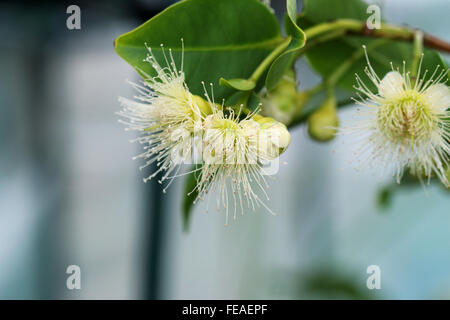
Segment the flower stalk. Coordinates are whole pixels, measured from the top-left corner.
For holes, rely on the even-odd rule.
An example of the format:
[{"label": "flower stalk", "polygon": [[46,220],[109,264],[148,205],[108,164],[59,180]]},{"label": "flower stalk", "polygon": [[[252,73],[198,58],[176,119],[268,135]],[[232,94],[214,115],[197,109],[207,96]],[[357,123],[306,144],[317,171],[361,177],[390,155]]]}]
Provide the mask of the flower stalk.
[{"label": "flower stalk", "polygon": [[411,75],[412,80],[415,81],[419,70],[420,61],[421,61],[423,54],[423,34],[424,33],[419,30],[417,30],[415,34],[414,41],[414,49],[412,66]]},{"label": "flower stalk", "polygon": [[270,65],[288,46],[291,40],[291,37],[287,37],[284,41],[273,50],[261,63],[255,70],[248,80],[252,81],[256,83],[265,71]]}]

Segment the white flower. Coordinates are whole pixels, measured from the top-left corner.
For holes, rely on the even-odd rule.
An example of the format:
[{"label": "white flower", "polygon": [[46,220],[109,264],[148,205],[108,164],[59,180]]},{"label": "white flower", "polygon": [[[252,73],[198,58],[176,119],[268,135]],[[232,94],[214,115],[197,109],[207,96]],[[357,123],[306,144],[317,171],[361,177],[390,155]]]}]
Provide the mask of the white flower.
[{"label": "white flower", "polygon": [[375,162],[396,176],[398,184],[405,168],[409,167],[412,173],[417,175],[421,180],[423,175],[429,179],[434,174],[448,187],[449,182],[445,174],[445,167],[449,165],[450,145],[450,113],[448,109],[450,105],[450,90],[442,81],[447,74],[447,69],[439,71],[439,65],[426,81],[427,69],[421,78],[420,71],[422,62],[420,62],[417,80],[411,79],[410,73],[405,71],[405,62],[402,72],[393,69],[381,79],[377,76],[370,63],[366,53],[368,67],[365,71],[369,78],[376,87],[377,92],[372,92],[359,76],[356,77],[359,100],[357,103],[363,106],[364,110],[358,110],[358,119],[354,125],[341,129],[341,133],[351,133],[360,137],[361,146],[356,152],[357,159],[362,163],[369,162]]},{"label": "white flower", "polygon": [[201,126],[202,111],[206,110],[201,98],[190,93],[185,81],[185,76],[182,70],[183,66],[183,57],[181,64],[181,70],[177,69],[171,50],[169,48],[169,59],[162,46],[166,66],[162,67],[154,57],[149,47],[146,61],[151,64],[157,75],[153,77],[147,75],[142,84],[132,84],[140,95],[135,98],[139,101],[135,101],[120,97],[119,100],[124,109],[117,113],[127,120],[119,120],[128,126],[127,130],[137,130],[141,136],[134,140],[144,145],[144,152],[135,157],[143,159],[145,163],[139,168],[142,169],[156,161],[158,169],[148,177],[144,178],[144,183],[164,170],[160,183],[173,177],[171,175],[178,164],[190,160],[192,148],[192,135],[195,129]]},{"label": "white flower", "polygon": [[203,124],[204,129],[203,146],[203,166],[198,177],[198,183],[194,191],[198,192],[198,199],[202,199],[208,192],[213,191],[217,192],[217,208],[226,208],[226,223],[228,223],[228,209],[230,202],[234,207],[234,220],[237,216],[237,207],[240,207],[242,215],[245,207],[250,208],[254,210],[261,205],[273,214],[261,197],[270,200],[265,190],[268,186],[263,174],[263,163],[277,157],[288,147],[290,140],[289,133],[284,125],[271,119],[251,114],[239,121],[239,115],[230,110],[226,116],[222,110],[216,110],[207,117]]}]

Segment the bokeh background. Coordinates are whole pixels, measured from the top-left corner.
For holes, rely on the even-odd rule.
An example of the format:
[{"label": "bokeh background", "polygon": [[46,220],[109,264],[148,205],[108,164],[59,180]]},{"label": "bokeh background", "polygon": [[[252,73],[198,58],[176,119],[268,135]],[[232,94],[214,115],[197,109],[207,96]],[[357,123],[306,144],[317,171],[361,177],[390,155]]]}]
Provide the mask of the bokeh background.
[{"label": "bokeh background", "polygon": [[[248,213],[226,227],[223,213],[205,213],[205,205],[201,203],[194,209],[190,232],[182,233],[181,216],[182,180],[176,182],[164,196],[156,182],[142,183],[143,174],[131,157],[139,152],[139,146],[128,142],[132,137],[117,121],[118,95],[130,97],[134,94],[124,79],[137,80],[137,74],[113,52],[113,39],[139,25],[175,1],[164,0],[133,1],[79,1],[3,2],[0,6],[0,233],[0,299],[271,299],[354,298],[411,299],[450,298],[450,193],[439,186],[402,188],[395,191],[388,206],[379,206],[379,191],[389,183],[368,172],[356,172],[349,163],[351,155],[349,143],[339,139],[327,144],[318,144],[308,138],[304,126],[292,130],[292,144],[280,161],[287,162],[270,185],[271,207],[279,213],[275,218],[263,210]],[[449,0],[390,0],[378,1],[387,20],[419,27],[450,42],[447,14],[450,10]],[[71,264],[80,265],[82,274],[81,290],[67,290],[65,269]],[[81,7],[81,30],[68,30],[66,9],[72,3]],[[368,290],[366,267],[377,264],[381,270],[381,290]],[[319,79],[302,63],[298,63],[298,77],[303,88],[313,85]],[[283,13],[284,1],[271,1],[278,15]],[[343,122],[351,116],[352,107],[339,112]]]}]

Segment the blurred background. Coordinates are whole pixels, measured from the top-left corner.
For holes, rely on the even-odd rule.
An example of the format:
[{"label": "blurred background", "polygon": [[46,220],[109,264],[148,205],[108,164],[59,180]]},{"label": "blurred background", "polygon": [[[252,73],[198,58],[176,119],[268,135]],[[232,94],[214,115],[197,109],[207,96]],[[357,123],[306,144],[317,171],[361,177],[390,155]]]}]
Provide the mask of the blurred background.
[{"label": "blurred background", "polygon": [[[177,181],[164,196],[156,182],[142,183],[143,173],[138,171],[139,164],[130,158],[140,152],[139,145],[128,143],[133,137],[117,122],[118,96],[132,97],[133,93],[125,79],[136,80],[137,76],[131,67],[113,52],[113,39],[136,27],[175,1],[160,0],[120,1],[78,1],[71,3],[47,0],[39,3],[7,1],[0,5],[0,265],[0,299],[301,299],[318,298],[431,299],[450,298],[450,194],[439,186],[402,188],[395,191],[388,206],[380,206],[380,191],[388,182],[368,173],[356,172],[349,163],[351,154],[347,142],[337,139],[327,145],[312,142],[303,126],[292,131],[292,144],[280,160],[285,163],[270,186],[271,206],[279,215],[274,217],[264,210],[248,213],[226,227],[224,214],[213,212],[205,214],[205,205],[200,203],[195,207],[189,232],[182,232],[181,215],[182,180]],[[446,0],[396,0],[378,1],[387,20],[421,28],[450,42],[447,14],[450,10],[450,2]],[[81,30],[67,30],[66,7],[76,3],[81,9]],[[70,264],[81,267],[81,290],[68,290],[66,269]],[[377,264],[381,271],[381,290],[370,290],[366,288],[367,268]],[[297,67],[301,86],[309,87],[318,79],[302,62]],[[280,18],[285,1],[271,1]],[[340,112],[342,122],[350,117],[352,107]]]}]

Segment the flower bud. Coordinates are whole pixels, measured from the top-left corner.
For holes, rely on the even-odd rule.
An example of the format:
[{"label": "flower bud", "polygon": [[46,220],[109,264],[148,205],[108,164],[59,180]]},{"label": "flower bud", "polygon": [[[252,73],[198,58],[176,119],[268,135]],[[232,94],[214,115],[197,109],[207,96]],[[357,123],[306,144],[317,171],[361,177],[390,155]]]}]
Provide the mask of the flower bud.
[{"label": "flower bud", "polygon": [[212,110],[211,103],[203,99],[202,97],[195,95],[192,94],[192,102],[194,106],[198,107],[198,110],[204,115],[208,115],[212,113]]},{"label": "flower bud", "polygon": [[339,124],[337,113],[336,106],[337,108],[336,101],[334,95],[330,94],[325,100],[320,108],[313,113],[308,119],[308,131],[310,136],[314,139],[318,141],[328,141],[334,138],[337,130],[338,122]]},{"label": "flower bud", "polygon": [[275,88],[261,97],[262,109],[262,113],[267,116],[271,117],[280,122],[287,124],[291,122],[294,115],[298,114],[301,109],[308,100],[310,96],[309,92],[297,92],[297,84],[295,78],[295,74],[293,70],[289,70],[283,77]]},{"label": "flower bud", "polygon": [[287,127],[283,124],[269,117],[264,117],[257,115],[253,117],[255,122],[259,124],[258,144],[258,148],[260,153],[270,159],[274,159],[280,155],[286,150],[290,143],[291,138]]}]

